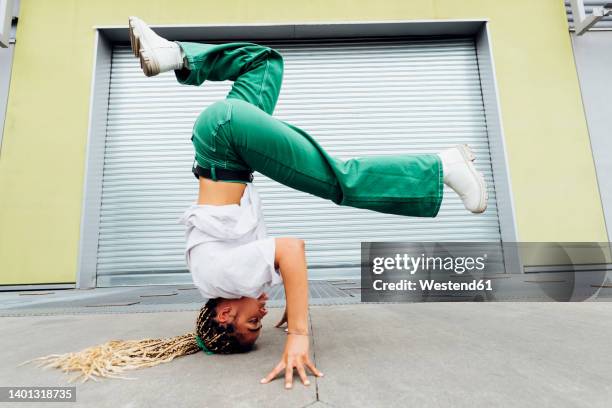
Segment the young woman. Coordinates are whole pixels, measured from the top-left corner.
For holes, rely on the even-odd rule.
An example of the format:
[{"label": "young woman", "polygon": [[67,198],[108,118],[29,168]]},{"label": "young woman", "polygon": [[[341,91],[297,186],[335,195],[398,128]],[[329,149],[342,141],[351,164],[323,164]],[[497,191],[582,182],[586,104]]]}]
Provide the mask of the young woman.
[{"label": "young woman", "polygon": [[[257,171],[283,184],[342,205],[407,216],[435,217],[439,211],[445,183],[459,194],[466,208],[475,213],[483,212],[487,205],[487,190],[483,176],[473,166],[474,155],[467,146],[458,146],[436,154],[376,156],[356,158],[345,161],[332,157],[306,132],[272,116],[280,91],[283,73],[283,59],[275,49],[251,43],[206,44],[168,41],[156,34],[141,19],[130,17],[129,28],[132,49],[146,76],[173,70],[179,83],[198,86],[207,81],[233,80],[233,87],[225,99],[212,104],[200,114],[194,125],[191,139],[195,149],[194,173],[199,183],[199,199],[187,209],[180,220],[186,225],[186,261],[195,284],[206,300],[198,318],[195,332],[169,339],[106,343],[108,356],[127,355],[130,368],[140,365],[150,365],[203,349],[206,353],[231,353],[249,350],[258,338],[266,311],[265,287],[283,282],[285,288],[286,302],[285,316],[277,325],[288,324],[285,349],[279,362],[261,382],[265,384],[284,372],[286,388],[292,388],[294,367],[302,382],[308,386],[307,369],[317,376],[322,375],[309,358],[308,289],[304,241],[297,238],[267,237],[258,194],[252,182],[252,171]],[[122,359],[116,358],[117,364],[108,364],[103,376],[119,372]],[[50,364],[67,370],[69,359],[56,357]]]}]

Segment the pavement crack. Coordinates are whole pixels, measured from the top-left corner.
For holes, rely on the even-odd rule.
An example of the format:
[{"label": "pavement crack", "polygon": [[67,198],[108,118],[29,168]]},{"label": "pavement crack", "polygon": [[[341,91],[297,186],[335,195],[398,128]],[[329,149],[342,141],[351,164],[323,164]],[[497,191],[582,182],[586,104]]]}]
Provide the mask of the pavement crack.
[{"label": "pavement crack", "polygon": [[[315,333],[313,329],[312,318],[312,316],[310,312],[310,307],[309,310],[309,320],[310,330],[312,342],[312,346],[313,360],[314,366],[318,368],[317,360],[316,355],[316,350]],[[314,377],[315,389],[316,401],[320,401],[319,396],[319,392],[318,377],[313,373]]]}]

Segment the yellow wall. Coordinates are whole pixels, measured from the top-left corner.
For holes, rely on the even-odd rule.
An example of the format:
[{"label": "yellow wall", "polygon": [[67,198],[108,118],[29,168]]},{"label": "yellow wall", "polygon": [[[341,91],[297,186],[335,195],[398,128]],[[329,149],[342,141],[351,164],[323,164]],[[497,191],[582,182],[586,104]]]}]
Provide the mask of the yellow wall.
[{"label": "yellow wall", "polygon": [[126,25],[128,15],[138,15],[151,24],[183,24],[434,19],[465,19],[488,18],[490,22],[516,210],[519,238],[524,241],[607,241],[602,210],[562,0],[382,0],[235,0],[221,3],[202,0],[163,1],[159,0],[22,0],[3,145],[0,157],[0,284],[75,282],[76,278],[90,90],[93,60],[93,26]]}]

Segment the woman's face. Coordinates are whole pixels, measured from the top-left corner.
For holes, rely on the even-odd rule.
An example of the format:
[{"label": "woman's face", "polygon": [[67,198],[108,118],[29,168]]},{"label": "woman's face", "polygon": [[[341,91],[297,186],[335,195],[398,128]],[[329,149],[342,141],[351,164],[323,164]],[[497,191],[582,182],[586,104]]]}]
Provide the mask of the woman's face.
[{"label": "woman's face", "polygon": [[268,296],[264,293],[256,299],[245,297],[238,299],[235,304],[236,306],[236,316],[233,323],[237,337],[242,344],[254,344],[261,332],[262,328],[262,319],[267,314],[266,303]]}]

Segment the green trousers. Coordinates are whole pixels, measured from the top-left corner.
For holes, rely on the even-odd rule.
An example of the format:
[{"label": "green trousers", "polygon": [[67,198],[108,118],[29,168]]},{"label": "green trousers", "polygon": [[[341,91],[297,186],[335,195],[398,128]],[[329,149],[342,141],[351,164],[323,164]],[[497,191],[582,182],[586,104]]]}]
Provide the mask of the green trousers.
[{"label": "green trousers", "polygon": [[233,87],[225,99],[212,104],[200,114],[194,125],[192,139],[196,154],[195,159],[198,165],[206,169],[250,170],[258,172],[278,182],[293,188],[331,201],[337,204],[392,214],[435,218],[441,205],[443,188],[442,164],[437,154],[375,155],[344,160],[330,156],[308,132],[272,116],[280,92],[283,74],[283,59],[279,52],[271,48],[251,43],[208,44],[179,42],[188,63],[187,68],[174,73],[181,84],[200,85],[206,81],[233,80]]}]

